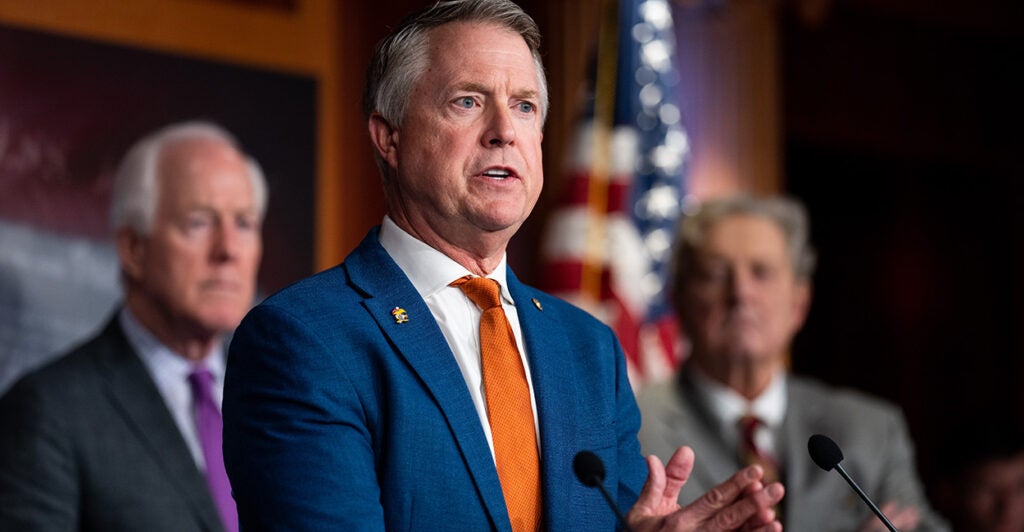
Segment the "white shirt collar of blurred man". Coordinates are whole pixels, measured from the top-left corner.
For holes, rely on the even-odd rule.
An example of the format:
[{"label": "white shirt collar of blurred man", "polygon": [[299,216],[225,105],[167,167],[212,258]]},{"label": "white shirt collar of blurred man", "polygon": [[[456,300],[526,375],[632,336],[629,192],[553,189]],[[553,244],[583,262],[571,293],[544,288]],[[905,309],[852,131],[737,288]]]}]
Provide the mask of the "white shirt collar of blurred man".
[{"label": "white shirt collar of blurred man", "polygon": [[752,401],[747,399],[727,386],[711,378],[695,366],[692,373],[696,393],[701,397],[714,417],[718,421],[720,432],[728,444],[738,448],[739,437],[738,424],[743,415],[754,415],[763,422],[762,429],[755,434],[755,440],[760,448],[774,456],[780,430],[787,406],[787,377],[784,371],[777,372],[764,392]]}]

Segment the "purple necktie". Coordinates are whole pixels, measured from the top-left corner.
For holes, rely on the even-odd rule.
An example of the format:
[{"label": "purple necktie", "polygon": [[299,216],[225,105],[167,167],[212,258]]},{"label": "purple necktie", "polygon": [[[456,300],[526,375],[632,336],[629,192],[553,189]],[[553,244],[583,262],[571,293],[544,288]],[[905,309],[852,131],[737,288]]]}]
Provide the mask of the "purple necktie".
[{"label": "purple necktie", "polygon": [[238,519],[223,461],[222,448],[222,420],[221,415],[212,395],[213,375],[205,367],[197,367],[189,376],[193,396],[196,427],[206,466],[206,479],[213,499],[226,530],[233,532],[238,531]]}]

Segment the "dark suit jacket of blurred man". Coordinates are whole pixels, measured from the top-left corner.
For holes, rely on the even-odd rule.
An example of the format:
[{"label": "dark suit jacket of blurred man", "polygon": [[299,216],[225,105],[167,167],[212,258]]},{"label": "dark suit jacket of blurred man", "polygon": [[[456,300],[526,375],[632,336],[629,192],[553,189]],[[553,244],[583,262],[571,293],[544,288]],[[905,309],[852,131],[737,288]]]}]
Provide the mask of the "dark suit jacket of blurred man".
[{"label": "dark suit jacket of blurred man", "polygon": [[[133,351],[116,317],[109,322],[101,333],[68,355],[22,379],[0,401],[0,531],[139,531],[154,532],[223,531],[222,525],[205,480],[164,401],[138,355]],[[46,486],[45,492],[25,485],[28,481],[33,486]]]}]

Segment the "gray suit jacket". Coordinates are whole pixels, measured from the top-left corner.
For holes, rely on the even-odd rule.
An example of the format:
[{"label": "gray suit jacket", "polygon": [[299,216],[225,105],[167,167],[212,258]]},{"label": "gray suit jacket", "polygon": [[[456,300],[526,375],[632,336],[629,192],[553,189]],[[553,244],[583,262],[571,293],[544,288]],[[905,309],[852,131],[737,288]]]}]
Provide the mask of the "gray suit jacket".
[{"label": "gray suit jacket", "polygon": [[[916,472],[913,447],[903,415],[896,406],[859,392],[830,388],[810,379],[790,375],[788,379],[787,408],[778,445],[786,494],[782,509],[785,530],[798,532],[855,531],[872,513],[836,471],[823,471],[811,461],[807,449],[808,437],[817,433],[827,435],[839,444],[844,454],[843,468],[879,506],[890,499],[922,509],[923,519],[919,530],[948,530],[948,525],[929,508]],[[696,453],[696,466],[680,497],[681,504],[689,503],[736,472],[740,467],[737,449],[728,448],[709,410],[695,391],[688,370],[684,369],[677,380],[650,386],[641,392],[638,401],[642,414],[642,425],[639,437],[643,453],[656,455],[665,462],[680,445],[690,445]]]},{"label": "gray suit jacket", "polygon": [[0,530],[65,531],[219,531],[223,529],[203,476],[142,362],[132,350],[115,317],[97,337],[44,368],[24,377],[0,399]]}]

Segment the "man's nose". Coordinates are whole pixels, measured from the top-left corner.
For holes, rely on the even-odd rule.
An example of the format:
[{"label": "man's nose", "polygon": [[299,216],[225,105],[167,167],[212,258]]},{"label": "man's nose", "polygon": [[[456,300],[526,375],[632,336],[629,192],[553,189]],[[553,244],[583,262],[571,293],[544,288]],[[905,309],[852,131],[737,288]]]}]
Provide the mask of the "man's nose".
[{"label": "man's nose", "polygon": [[223,261],[231,259],[237,255],[240,236],[238,228],[231,223],[226,221],[221,221],[217,226],[212,244],[212,255],[215,260]]},{"label": "man's nose", "polygon": [[743,301],[749,297],[753,288],[753,279],[749,272],[745,272],[742,268],[734,268],[729,276],[728,289],[729,296],[732,301]]},{"label": "man's nose", "polygon": [[513,143],[515,139],[516,134],[511,115],[511,110],[500,106],[493,108],[489,114],[487,127],[484,133],[483,142],[486,147],[501,147]]}]

